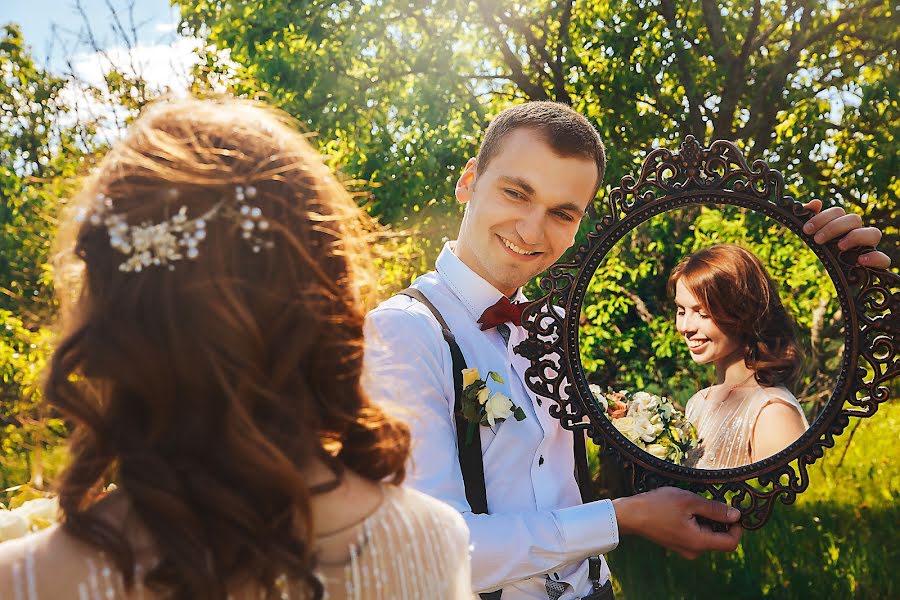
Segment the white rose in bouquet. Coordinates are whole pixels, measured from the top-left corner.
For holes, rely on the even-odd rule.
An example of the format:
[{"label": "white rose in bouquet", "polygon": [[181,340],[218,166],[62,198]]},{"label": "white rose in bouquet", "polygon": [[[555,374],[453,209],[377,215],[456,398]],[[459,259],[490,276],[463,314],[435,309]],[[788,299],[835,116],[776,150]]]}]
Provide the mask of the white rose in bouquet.
[{"label": "white rose in bouquet", "polygon": [[26,519],[15,512],[7,510],[0,510],[0,542],[25,536],[29,531],[29,525]]},{"label": "white rose in bouquet", "polygon": [[664,460],[666,459],[669,452],[669,450],[666,446],[657,443],[653,443],[646,446],[645,450],[649,453],[657,458]]},{"label": "white rose in bouquet", "polygon": [[650,416],[645,413],[641,413],[634,416],[635,424],[635,430],[641,440],[645,442],[651,442],[655,440],[658,434],[657,432],[657,428],[653,423]]},{"label": "white rose in bouquet", "polygon": [[58,498],[39,498],[27,501],[14,511],[25,519],[31,529],[36,529],[43,528],[56,521],[59,507]]},{"label": "white rose in bouquet", "polygon": [[602,407],[605,414],[608,410],[608,402],[606,398],[599,385],[594,384],[590,384],[589,389]]},{"label": "white rose in bouquet", "polygon": [[655,411],[659,404],[659,397],[640,390],[633,395],[629,408],[629,415],[633,411],[637,413]]}]

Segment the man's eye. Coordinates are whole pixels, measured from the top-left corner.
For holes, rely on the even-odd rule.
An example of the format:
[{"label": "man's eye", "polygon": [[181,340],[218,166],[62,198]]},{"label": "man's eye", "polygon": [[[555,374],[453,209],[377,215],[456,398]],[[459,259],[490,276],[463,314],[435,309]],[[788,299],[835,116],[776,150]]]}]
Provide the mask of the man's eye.
[{"label": "man's eye", "polygon": [[573,221],[574,219],[571,215],[565,212],[561,211],[555,211],[554,214],[556,216],[562,220],[569,222]]},{"label": "man's eye", "polygon": [[514,199],[518,200],[522,200],[525,198],[522,194],[515,190],[511,189],[505,189],[504,192],[509,196]]}]

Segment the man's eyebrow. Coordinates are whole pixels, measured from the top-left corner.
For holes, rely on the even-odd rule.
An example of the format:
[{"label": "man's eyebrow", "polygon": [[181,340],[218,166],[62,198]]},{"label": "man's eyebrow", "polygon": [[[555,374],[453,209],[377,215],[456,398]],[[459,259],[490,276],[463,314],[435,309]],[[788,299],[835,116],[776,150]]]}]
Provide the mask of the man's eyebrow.
[{"label": "man's eyebrow", "polygon": [[561,210],[572,212],[578,214],[582,213],[586,213],[586,209],[581,209],[579,206],[572,202],[566,202],[555,207],[556,209]]},{"label": "man's eyebrow", "polygon": [[519,187],[528,194],[532,195],[535,193],[535,189],[533,187],[528,181],[523,178],[516,176],[510,176],[502,175],[498,178],[505,183],[517,186]]},{"label": "man's eyebrow", "polygon": [[[514,185],[520,188],[529,195],[535,194],[535,190],[528,181],[521,177],[501,175],[498,179],[503,183],[510,185]],[[554,207],[554,209],[572,212],[578,214],[586,211],[581,208],[574,202],[566,202]]]}]

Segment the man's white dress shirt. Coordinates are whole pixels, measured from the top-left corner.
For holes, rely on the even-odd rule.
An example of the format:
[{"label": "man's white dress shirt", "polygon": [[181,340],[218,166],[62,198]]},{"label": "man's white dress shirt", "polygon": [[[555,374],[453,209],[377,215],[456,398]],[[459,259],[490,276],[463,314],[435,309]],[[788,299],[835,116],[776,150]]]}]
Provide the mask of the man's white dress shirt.
[{"label": "man's white dress shirt", "polygon": [[[473,589],[484,593],[503,587],[502,600],[546,599],[545,574],[571,585],[560,600],[572,600],[590,592],[586,557],[611,551],[618,545],[618,529],[612,502],[605,500],[582,504],[575,477],[572,433],[566,430],[547,412],[553,401],[536,397],[523,383],[528,360],[515,354],[512,349],[527,336],[524,328],[512,326],[508,346],[496,329],[481,331],[477,322],[483,311],[501,298],[502,294],[463,263],[452,251],[453,242],[446,244],[436,262],[436,270],[416,279],[413,285],[436,306],[454,334],[469,368],[476,367],[492,391],[504,393],[527,414],[523,422],[511,418],[491,428],[479,426],[489,515],[474,515],[467,501],[458,456],[453,408],[455,400],[451,356],[439,325],[425,305],[405,296],[393,296],[369,314],[366,330],[366,374],[363,383],[373,399],[398,408],[400,416],[410,423],[413,437],[413,451],[407,484],[449,504],[461,512],[471,532]],[[487,378],[488,371],[496,371],[505,383],[499,384]],[[609,572],[604,559],[600,582],[609,578]],[[520,290],[516,301],[525,300]]]}]

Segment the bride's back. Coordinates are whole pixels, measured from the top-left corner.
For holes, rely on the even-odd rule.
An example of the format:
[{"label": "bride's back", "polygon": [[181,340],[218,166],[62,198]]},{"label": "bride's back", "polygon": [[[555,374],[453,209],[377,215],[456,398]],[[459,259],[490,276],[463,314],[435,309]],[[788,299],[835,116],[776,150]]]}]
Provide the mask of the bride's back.
[{"label": "bride's back", "polygon": [[[284,116],[250,102],[180,100],[148,108],[86,183],[62,232],[62,274],[81,272],[80,280],[59,282],[66,320],[45,381],[44,398],[73,423],[71,463],[58,484],[63,526],[3,550],[12,586],[22,584],[23,599],[38,585],[51,585],[38,571],[46,567],[53,583],[72,594],[91,593],[110,577],[131,595],[152,588],[160,598],[223,598],[244,588],[274,596],[283,580],[314,597],[326,591],[316,573],[324,548],[318,534],[365,518],[367,496],[420,504],[429,502],[389,486],[401,482],[409,449],[409,429],[370,403],[360,386],[368,247],[366,219],[311,147]],[[96,494],[110,480],[119,486],[113,499],[129,517],[119,522]],[[348,480],[369,484],[343,502],[335,495]],[[0,597],[16,592],[0,587]]]},{"label": "bride's back", "polygon": [[[327,523],[327,530],[316,535],[318,563],[315,575],[324,587],[324,598],[331,600],[384,600],[400,598],[471,599],[468,559],[468,537],[464,522],[455,510],[410,488],[372,483],[350,473],[341,487],[318,497],[311,502],[316,523]],[[55,599],[152,600],[166,596],[144,586],[142,578],[158,561],[146,530],[127,507],[127,499],[113,496],[104,500],[100,510],[105,520],[124,533],[139,556],[135,566],[135,587],[128,591],[114,564],[102,551],[75,538],[57,526],[27,537],[0,545],[0,597],[28,600]],[[276,597],[284,599],[305,599],[310,597],[307,585],[278,576],[275,581]],[[235,584],[228,592],[228,598],[235,600],[259,600],[262,589],[255,581]]]}]

